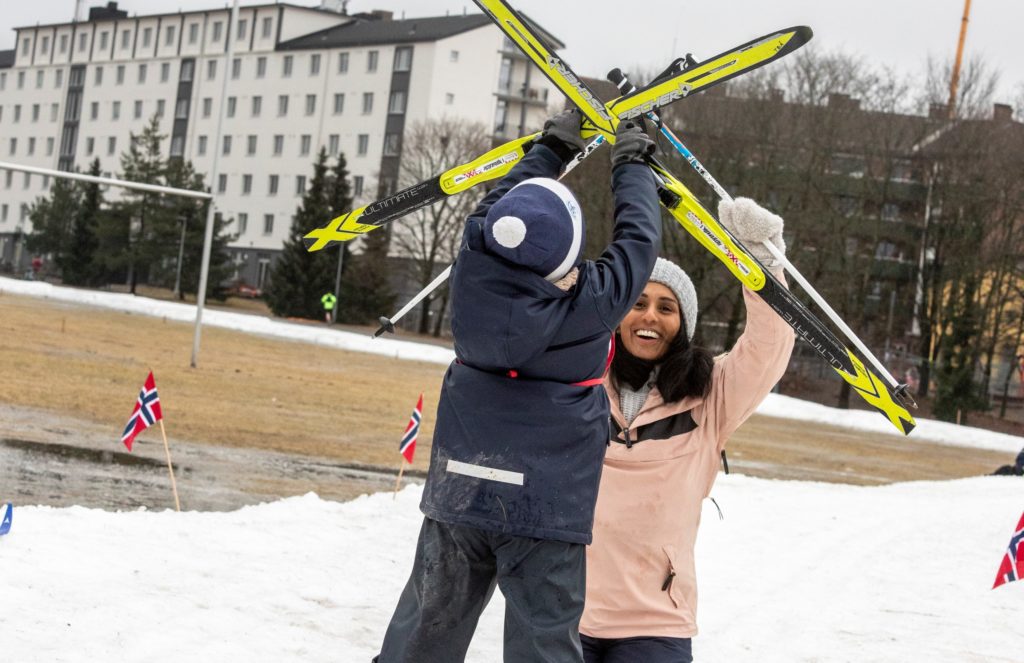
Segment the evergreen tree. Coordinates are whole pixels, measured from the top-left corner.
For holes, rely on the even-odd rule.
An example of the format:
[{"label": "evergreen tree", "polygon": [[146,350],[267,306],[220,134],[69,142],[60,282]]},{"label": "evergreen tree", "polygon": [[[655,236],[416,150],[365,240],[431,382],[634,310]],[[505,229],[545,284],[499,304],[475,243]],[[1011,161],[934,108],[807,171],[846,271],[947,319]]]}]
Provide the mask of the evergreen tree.
[{"label": "evergreen tree", "polygon": [[356,324],[376,323],[379,317],[392,315],[396,297],[390,285],[387,257],[390,243],[389,226],[385,226],[365,235],[362,241],[362,253],[353,257],[346,281],[353,285],[346,290],[346,304],[339,312],[339,319]]},{"label": "evergreen tree", "polygon": [[[98,183],[87,182],[80,185],[81,194],[79,207],[74,216],[71,232],[71,245],[61,266],[63,282],[70,285],[92,285],[96,283],[97,271],[95,265],[96,254],[99,244],[97,233],[98,220],[104,200]],[[89,174],[93,176],[99,176],[101,172],[98,158],[91,163]]]},{"label": "evergreen tree", "polygon": [[333,217],[327,175],[326,150],[321,148],[314,166],[313,178],[292,221],[289,237],[284,243],[281,256],[271,271],[269,284],[264,297],[274,315],[318,319],[324,314],[320,299],[325,293],[333,292],[337,254],[332,251],[308,252],[302,240],[307,233],[323,225]]},{"label": "evergreen tree", "polygon": [[71,239],[71,230],[74,218],[79,208],[81,195],[79,188],[74,181],[63,178],[55,178],[48,198],[39,197],[30,207],[29,216],[32,223],[32,232],[27,236],[26,245],[32,254],[49,255],[58,268],[63,271],[67,256],[73,246]]}]

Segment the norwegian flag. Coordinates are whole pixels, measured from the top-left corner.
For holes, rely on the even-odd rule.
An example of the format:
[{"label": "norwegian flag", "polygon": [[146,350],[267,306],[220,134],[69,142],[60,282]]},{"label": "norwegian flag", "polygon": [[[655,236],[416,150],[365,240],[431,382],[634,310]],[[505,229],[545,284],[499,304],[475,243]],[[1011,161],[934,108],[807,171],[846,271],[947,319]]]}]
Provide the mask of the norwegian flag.
[{"label": "norwegian flag", "polygon": [[422,416],[423,393],[421,393],[418,401],[403,435],[399,448],[400,452],[408,463],[412,464],[415,451],[415,447]]},{"label": "norwegian flag", "polygon": [[1017,580],[1024,576],[1024,516],[1023,514],[1010,541],[1008,549],[1001,562],[993,588],[998,587],[1003,584]]},{"label": "norwegian flag", "polygon": [[125,428],[121,439],[129,451],[131,451],[133,442],[137,435],[163,417],[153,374],[151,370],[140,392],[132,414]]}]

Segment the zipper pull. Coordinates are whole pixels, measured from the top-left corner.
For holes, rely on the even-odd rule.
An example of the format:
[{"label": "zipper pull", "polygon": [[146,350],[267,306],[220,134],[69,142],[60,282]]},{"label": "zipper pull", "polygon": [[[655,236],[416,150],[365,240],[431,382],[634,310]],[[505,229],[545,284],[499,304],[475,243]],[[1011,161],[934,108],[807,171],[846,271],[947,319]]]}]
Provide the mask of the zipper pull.
[{"label": "zipper pull", "polygon": [[668,591],[672,584],[674,578],[676,574],[674,570],[670,568],[668,575],[665,580],[661,588],[661,591]]},{"label": "zipper pull", "polygon": [[625,437],[625,441],[627,449],[631,448],[633,443],[630,437],[629,431],[630,432],[627,426],[623,431]]}]

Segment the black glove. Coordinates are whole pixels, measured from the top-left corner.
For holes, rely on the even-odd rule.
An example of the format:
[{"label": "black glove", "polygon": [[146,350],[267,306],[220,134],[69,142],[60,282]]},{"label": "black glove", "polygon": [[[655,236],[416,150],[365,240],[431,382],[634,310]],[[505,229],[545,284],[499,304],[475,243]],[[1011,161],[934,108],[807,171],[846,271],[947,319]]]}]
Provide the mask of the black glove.
[{"label": "black glove", "polygon": [[582,116],[577,109],[571,109],[562,112],[547,120],[543,127],[543,135],[535,142],[546,146],[556,152],[564,162],[569,160],[585,148],[585,140],[580,136]]},{"label": "black glove", "polygon": [[645,163],[645,157],[653,155],[656,149],[655,143],[645,132],[641,124],[631,120],[626,120],[619,123],[616,134],[616,143],[612,146],[611,157],[613,169],[619,165],[627,163]]}]

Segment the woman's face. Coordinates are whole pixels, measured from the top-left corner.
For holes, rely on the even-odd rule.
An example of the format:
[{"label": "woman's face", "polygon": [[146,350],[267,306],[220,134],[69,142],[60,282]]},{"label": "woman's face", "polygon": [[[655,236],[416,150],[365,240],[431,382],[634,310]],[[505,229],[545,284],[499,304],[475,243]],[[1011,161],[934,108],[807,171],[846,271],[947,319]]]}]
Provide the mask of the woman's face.
[{"label": "woman's face", "polygon": [[643,292],[619,327],[619,331],[622,342],[630,353],[639,358],[651,361],[658,361],[665,355],[671,342],[680,331],[681,319],[679,305],[671,289],[660,283],[648,282]]}]

